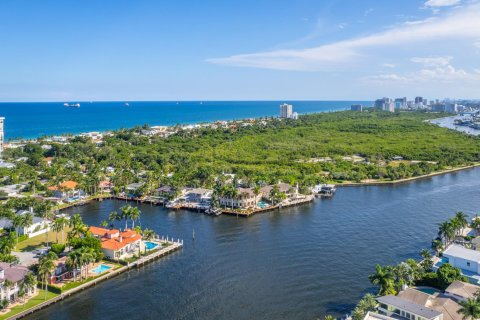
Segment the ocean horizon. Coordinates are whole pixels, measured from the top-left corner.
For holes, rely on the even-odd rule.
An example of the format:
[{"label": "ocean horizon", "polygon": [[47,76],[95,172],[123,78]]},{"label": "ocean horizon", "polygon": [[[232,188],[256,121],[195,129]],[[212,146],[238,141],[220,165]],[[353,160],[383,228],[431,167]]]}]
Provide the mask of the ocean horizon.
[{"label": "ocean horizon", "polygon": [[189,124],[206,122],[275,116],[279,115],[279,104],[284,103],[292,104],[294,112],[301,114],[339,111],[349,109],[351,104],[358,104],[371,105],[372,101],[335,101],[285,100],[257,101],[250,100],[246,101],[104,101],[70,101],[69,104],[80,103],[80,108],[65,107],[63,102],[6,102],[0,103],[0,117],[5,117],[5,140],[24,139],[31,139],[46,136],[65,134],[78,134],[83,132],[115,130],[122,128],[129,128],[144,124],[172,126],[178,124]]}]

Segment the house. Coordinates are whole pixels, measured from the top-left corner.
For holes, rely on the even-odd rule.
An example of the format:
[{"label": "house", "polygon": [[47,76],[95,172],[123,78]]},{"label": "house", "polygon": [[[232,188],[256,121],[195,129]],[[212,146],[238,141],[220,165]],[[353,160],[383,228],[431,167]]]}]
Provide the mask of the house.
[{"label": "house", "polygon": [[122,259],[139,252],[141,249],[141,244],[142,236],[135,231],[128,229],[122,232],[117,229],[108,229],[92,226],[88,229],[93,235],[101,240],[102,251],[106,258],[115,259]]},{"label": "house", "polygon": [[139,194],[139,189],[143,187],[145,184],[144,182],[140,182],[138,183],[134,183],[130,184],[125,187],[125,194],[129,197],[133,197],[142,194]]},{"label": "house", "polygon": [[446,262],[450,263],[453,266],[462,270],[479,275],[480,273],[480,251],[468,249],[460,245],[452,244],[443,252],[443,258],[447,260]]},{"label": "house", "polygon": [[195,188],[187,191],[186,192],[186,199],[188,202],[201,203],[206,203],[211,201],[213,190],[201,188]]},{"label": "house", "polygon": [[415,288],[409,288],[400,292],[399,292],[397,296],[389,295],[377,298],[379,305],[378,309],[379,313],[396,318],[401,317],[412,320],[423,320],[427,319],[432,320],[460,320],[464,317],[458,313],[460,306],[457,302],[447,295],[437,291],[431,294],[419,290]]},{"label": "house", "polygon": [[416,320],[443,320],[443,314],[440,312],[416,303],[409,301],[411,300],[404,299],[398,296],[388,295],[377,298],[378,303],[379,301],[379,306],[378,310],[380,314],[385,315],[391,317],[402,317],[407,319]]},{"label": "house", "polygon": [[48,190],[53,191],[55,199],[56,198],[58,198],[64,200],[70,201],[74,201],[78,200],[83,197],[87,194],[82,190],[77,189],[78,183],[70,180],[71,181],[66,181],[62,183],[57,186],[50,186],[49,185]]},{"label": "house", "polygon": [[[28,268],[24,266],[9,264],[11,263],[0,262],[0,300],[7,300],[11,302],[15,301],[18,297],[18,294],[25,277],[30,272]],[[36,291],[36,287],[28,289],[26,293],[28,297],[35,295]],[[6,280],[12,284],[9,286],[5,285]]]},{"label": "house", "polygon": [[262,193],[256,194],[252,188],[236,188],[236,196],[232,197],[229,195],[224,195],[220,196],[219,200],[220,206],[239,208],[243,209],[256,206],[262,197]]},{"label": "house", "polygon": [[54,159],[53,157],[45,157],[43,160],[46,165],[50,167],[51,166]]},{"label": "house", "polygon": [[0,192],[4,192],[8,197],[14,197],[19,196],[21,192],[25,189],[26,185],[27,184],[15,184],[11,185],[8,185],[0,187]]},{"label": "house", "polygon": [[[22,215],[30,213],[32,214],[32,224],[27,227],[17,227],[16,232],[20,235],[26,235],[30,238],[50,231],[51,225],[52,222],[46,219],[39,217],[35,216],[34,212],[30,209],[31,210],[20,210],[16,212],[16,215]],[[9,229],[13,227],[11,219],[3,218],[0,221],[0,228],[5,229]]]},{"label": "house", "polygon": [[67,260],[67,256],[63,256],[53,261],[53,263],[55,267],[55,269],[51,277],[49,282],[50,284],[54,284],[63,280],[73,278],[73,272],[69,271],[68,271],[66,262]]},{"label": "house", "polygon": [[105,181],[101,181],[99,184],[100,193],[111,193],[113,189],[114,185],[113,183],[107,180],[103,180]]},{"label": "house", "polygon": [[449,296],[453,299],[457,301],[462,301],[466,300],[470,298],[474,298],[476,293],[479,292],[480,288],[479,286],[469,283],[463,282],[456,280],[450,284],[445,290],[445,294]]},{"label": "house", "polygon": [[[280,183],[280,182],[276,185],[277,187],[279,192],[285,194],[285,195],[287,199],[295,197],[298,195],[298,189],[297,187],[293,187],[289,184],[285,183]],[[261,188],[261,193],[264,198],[269,199],[271,198],[271,193],[274,187],[274,185],[269,185]]]},{"label": "house", "polygon": [[174,188],[170,186],[165,185],[158,188],[154,191],[153,198],[166,199],[171,199],[175,198],[177,194],[177,190]]}]

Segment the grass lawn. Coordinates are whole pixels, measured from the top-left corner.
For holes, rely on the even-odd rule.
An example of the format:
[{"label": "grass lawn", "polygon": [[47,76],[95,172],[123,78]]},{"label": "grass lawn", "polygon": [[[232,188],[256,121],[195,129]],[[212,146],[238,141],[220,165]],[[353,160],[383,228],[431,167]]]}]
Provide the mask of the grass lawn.
[{"label": "grass lawn", "polygon": [[[37,248],[46,247],[47,241],[51,244],[52,243],[56,243],[57,237],[57,233],[53,231],[49,231],[47,239],[47,234],[42,234],[25,240],[18,243],[15,250],[17,251],[26,252],[32,251]],[[60,232],[58,236],[59,243],[62,243],[62,233]],[[64,234],[65,242],[67,237],[67,233],[69,229],[65,229]]]},{"label": "grass lawn", "polygon": [[[46,301],[45,298],[45,291],[41,289],[37,289],[37,295],[29,300],[26,304],[18,305],[12,308],[10,312],[7,313],[0,316],[0,319],[7,319],[7,318],[24,311],[28,309]],[[57,294],[48,291],[47,294],[47,300],[49,300],[57,296]]]}]

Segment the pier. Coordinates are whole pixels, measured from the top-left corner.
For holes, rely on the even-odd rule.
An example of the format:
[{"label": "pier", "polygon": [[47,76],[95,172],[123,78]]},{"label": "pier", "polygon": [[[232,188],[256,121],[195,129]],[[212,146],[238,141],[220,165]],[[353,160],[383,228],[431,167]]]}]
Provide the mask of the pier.
[{"label": "pier", "polygon": [[250,209],[242,211],[238,211],[226,208],[222,210],[222,214],[237,216],[242,217],[248,217],[259,213],[263,213],[287,207],[295,206],[312,202],[314,200],[314,196],[308,194],[305,198],[293,200],[283,203],[272,205],[264,208]]},{"label": "pier", "polygon": [[23,311],[17,314],[7,318],[7,319],[12,320],[19,319],[67,298],[76,293],[84,290],[108,279],[114,277],[134,268],[138,268],[159,258],[170,254],[182,248],[183,246],[183,240],[177,239],[177,241],[165,239],[162,238],[163,241],[170,243],[170,245],[137,260],[110,272],[107,273],[83,284],[64,292],[53,298]]}]

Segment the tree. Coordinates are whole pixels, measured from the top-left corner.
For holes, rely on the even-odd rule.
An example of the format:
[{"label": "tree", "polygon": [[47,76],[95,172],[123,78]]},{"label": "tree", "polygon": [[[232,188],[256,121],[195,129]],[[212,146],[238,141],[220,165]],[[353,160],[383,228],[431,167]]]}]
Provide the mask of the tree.
[{"label": "tree", "polygon": [[446,221],[439,224],[438,236],[442,239],[445,239],[445,245],[448,245],[449,241],[453,239],[455,235],[455,228],[451,221]]},{"label": "tree", "polygon": [[378,264],[375,267],[375,273],[369,276],[369,279],[371,283],[378,286],[379,288],[378,294],[381,295],[395,294],[394,285],[394,277],[391,266],[387,266],[383,267]]},{"label": "tree", "polygon": [[76,270],[79,269],[81,270],[81,256],[80,254],[76,249],[68,254],[66,262],[66,265],[69,270],[73,271],[74,278],[74,282],[76,282],[76,278],[77,274]]},{"label": "tree", "polygon": [[460,228],[460,232],[461,231],[468,226],[468,216],[464,213],[461,211],[459,211],[455,213],[454,221],[455,219]]},{"label": "tree", "polygon": [[62,243],[65,243],[64,238],[64,230],[69,224],[69,222],[67,218],[62,216],[62,217],[55,219],[53,223],[52,224],[52,230],[56,232],[57,244],[58,242],[58,233],[61,232],[62,234]]},{"label": "tree", "polygon": [[156,235],[156,234],[153,230],[149,229],[144,229],[143,232],[143,238],[148,241],[153,239]]},{"label": "tree", "polygon": [[139,220],[141,213],[141,211],[136,207],[132,207],[130,210],[129,216],[132,222],[132,229],[136,228],[135,227],[135,221]]},{"label": "tree", "polygon": [[413,284],[415,279],[414,280],[414,275],[410,265],[404,262],[401,262],[401,263],[393,268],[394,279],[395,289],[398,292],[402,290],[405,285],[409,286]]},{"label": "tree", "polygon": [[363,320],[367,312],[372,311],[374,311],[377,305],[377,301],[373,295],[369,293],[370,294],[367,294],[360,300],[352,313],[352,316],[353,320]]},{"label": "tree", "polygon": [[468,299],[464,301],[460,301],[459,304],[462,307],[456,312],[463,315],[462,319],[467,320],[472,320],[479,319],[480,317],[480,303],[478,299],[476,298],[468,298]]},{"label": "tree", "polygon": [[428,249],[424,249],[421,251],[421,255],[423,259],[421,263],[422,266],[425,271],[429,271],[432,269],[433,265],[432,257],[429,250]]},{"label": "tree", "polygon": [[444,290],[445,289],[454,281],[457,280],[465,282],[468,282],[468,279],[464,276],[461,273],[460,269],[454,267],[450,264],[449,263],[445,263],[437,269],[437,278],[439,287]]},{"label": "tree", "polygon": [[432,242],[432,249],[435,251],[436,255],[440,255],[444,248],[443,241],[442,243],[441,239],[434,239]]},{"label": "tree", "polygon": [[43,279],[45,287],[45,301],[47,297],[48,278],[52,275],[52,274],[55,268],[55,265],[53,261],[58,258],[55,253],[51,252],[49,252],[49,253],[43,256],[39,259],[38,270],[38,275]]},{"label": "tree", "polygon": [[23,285],[28,293],[30,293],[36,287],[37,283],[37,281],[34,274],[31,272],[30,272],[26,274],[23,280]]},{"label": "tree", "polygon": [[16,242],[18,245],[18,237],[19,231],[29,227],[32,225],[33,221],[33,217],[32,213],[24,213],[26,214],[17,215],[13,218],[12,222],[12,226],[18,231],[16,233],[17,237]]}]

